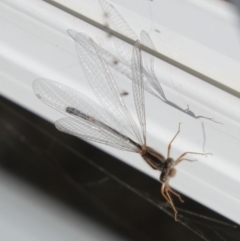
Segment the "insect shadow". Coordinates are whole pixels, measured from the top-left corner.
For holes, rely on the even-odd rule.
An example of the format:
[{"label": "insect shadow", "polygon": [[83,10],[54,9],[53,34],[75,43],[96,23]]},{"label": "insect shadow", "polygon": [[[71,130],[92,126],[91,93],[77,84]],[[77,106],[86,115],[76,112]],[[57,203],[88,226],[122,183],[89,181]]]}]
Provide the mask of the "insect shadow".
[{"label": "insect shadow", "polygon": [[[167,98],[159,81],[155,74],[154,67],[154,57],[149,54],[145,52],[142,52],[144,81],[144,86],[145,90],[159,99],[166,104],[190,116],[195,119],[205,119],[218,124],[224,124],[217,121],[213,118],[200,115],[196,115],[190,108],[188,104],[186,109],[179,106],[179,105],[171,101]],[[131,27],[118,11],[110,4],[104,0],[99,0],[99,4],[102,9],[106,15],[106,19],[107,19],[110,27],[116,31],[129,38],[134,40],[138,40],[138,37]],[[115,51],[116,51],[118,58],[118,65],[114,66],[115,65],[110,64],[114,69],[120,72],[126,76],[131,80],[131,70],[125,70],[130,66],[131,60],[131,52],[132,46],[119,39],[114,38]],[[142,30],[140,35],[141,39],[141,44],[157,52],[157,51],[149,35],[146,31]],[[206,149],[205,148],[206,136],[207,135],[203,134],[203,143],[202,150]],[[202,133],[204,133],[204,124],[202,121]],[[107,63],[110,58],[109,56],[105,58]]]}]

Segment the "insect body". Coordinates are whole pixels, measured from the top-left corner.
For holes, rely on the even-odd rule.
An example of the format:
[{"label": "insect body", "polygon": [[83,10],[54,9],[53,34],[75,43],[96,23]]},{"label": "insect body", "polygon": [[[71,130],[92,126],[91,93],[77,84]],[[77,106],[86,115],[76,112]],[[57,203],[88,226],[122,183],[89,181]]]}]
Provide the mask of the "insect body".
[{"label": "insect body", "polygon": [[180,130],[180,125],[177,133],[169,144],[167,158],[146,145],[146,131],[145,110],[144,91],[142,77],[142,67],[140,49],[140,43],[136,40],[133,51],[131,67],[132,71],[134,101],[141,131],[137,125],[126,107],[113,78],[103,58],[98,50],[98,46],[85,34],[78,33],[75,37],[77,51],[81,65],[88,80],[94,92],[102,106],[97,104],[87,97],[73,89],[60,83],[51,80],[43,79],[36,79],[33,83],[33,89],[38,98],[50,106],[63,113],[68,116],[55,122],[56,128],[64,132],[84,139],[101,143],[123,150],[139,153],[142,157],[152,168],[160,171],[160,182],[162,183],[161,192],[164,197],[174,210],[175,214],[175,219],[177,219],[177,211],[175,207],[170,194],[176,195],[181,200],[180,195],[170,189],[168,182],[176,173],[175,166],[184,159],[187,153],[205,155],[205,153],[185,152],[175,162],[170,156],[171,144],[176,137]]}]

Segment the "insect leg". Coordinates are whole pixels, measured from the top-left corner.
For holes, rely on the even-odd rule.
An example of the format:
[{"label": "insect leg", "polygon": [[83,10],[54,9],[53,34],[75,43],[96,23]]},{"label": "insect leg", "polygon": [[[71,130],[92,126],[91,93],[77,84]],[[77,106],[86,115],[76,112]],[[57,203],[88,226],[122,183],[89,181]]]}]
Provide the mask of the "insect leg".
[{"label": "insect leg", "polygon": [[176,138],[180,131],[180,127],[181,123],[179,123],[178,131],[177,132],[171,141],[168,146],[168,149],[167,158],[169,158],[170,154],[171,145],[175,138]]}]

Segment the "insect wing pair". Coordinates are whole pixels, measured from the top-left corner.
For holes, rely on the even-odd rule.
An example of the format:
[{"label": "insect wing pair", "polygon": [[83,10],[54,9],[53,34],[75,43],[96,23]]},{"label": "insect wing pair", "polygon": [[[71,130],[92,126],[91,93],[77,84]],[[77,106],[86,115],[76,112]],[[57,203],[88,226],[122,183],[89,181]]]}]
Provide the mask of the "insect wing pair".
[{"label": "insect wing pair", "polygon": [[205,155],[205,153],[185,152],[175,161],[170,156],[170,152],[171,144],[179,132],[179,130],[170,143],[168,147],[168,154],[166,159],[159,153],[146,145],[146,130],[145,109],[144,90],[140,45],[139,41],[136,42],[133,48],[131,65],[132,75],[132,84],[134,100],[137,114],[139,122],[139,126],[137,125],[126,107],[110,71],[101,54],[96,43],[86,35],[81,33],[76,33],[74,36],[79,60],[85,74],[94,92],[102,106],[99,105],[84,95],[73,89],[58,82],[42,78],[36,79],[33,83],[33,89],[38,98],[53,108],[68,116],[55,122],[55,126],[59,130],[86,140],[92,141],[108,145],[123,150],[139,153],[148,164],[153,168],[161,171],[160,180],[162,183],[161,193],[173,209],[175,213],[175,219],[177,219],[177,211],[173,203],[170,193],[174,194],[181,200],[180,195],[170,189],[168,182],[170,177],[174,176],[176,172],[174,167],[183,160],[185,155],[189,153]]}]

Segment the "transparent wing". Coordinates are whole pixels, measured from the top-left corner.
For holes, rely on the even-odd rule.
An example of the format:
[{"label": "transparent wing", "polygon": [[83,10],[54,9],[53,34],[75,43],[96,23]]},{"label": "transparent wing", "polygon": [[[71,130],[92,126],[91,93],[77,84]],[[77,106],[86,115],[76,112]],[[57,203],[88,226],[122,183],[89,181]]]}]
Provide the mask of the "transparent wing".
[{"label": "transparent wing", "polygon": [[[77,51],[80,63],[87,78],[95,94],[101,103],[104,108],[115,118],[117,118],[123,127],[125,129],[135,138],[137,138],[138,142],[142,144],[143,142],[142,135],[132,117],[126,107],[122,98],[119,93],[119,91],[107,65],[104,60],[101,54],[98,50],[98,46],[86,34],[78,33],[75,38]],[[89,54],[89,49],[92,54]]]},{"label": "transparent wing", "polygon": [[[132,80],[132,74],[131,65],[129,65],[129,66],[125,64],[119,59],[110,53],[106,50],[99,46],[98,47],[98,48],[103,58],[109,66],[110,66],[117,71],[125,76],[129,79]],[[144,84],[144,89],[151,94],[157,97],[159,97],[158,94],[155,93],[155,88],[154,90],[153,84],[151,84],[146,76],[144,69],[143,70],[144,76],[143,80]]]},{"label": "transparent wing", "polygon": [[[98,50],[100,53],[103,59],[104,59],[108,66],[110,66],[116,70],[120,73],[124,75],[128,78],[130,79],[132,78],[131,67],[122,62],[121,60],[106,50],[100,46],[98,44]],[[76,37],[78,33],[78,32],[69,29],[68,31],[67,29],[67,33],[76,41]],[[86,51],[90,54],[94,56],[91,57],[96,58],[96,54],[95,56],[93,50],[93,48],[86,48],[88,47],[86,44],[85,49]]]},{"label": "transparent wing", "polygon": [[138,117],[143,134],[144,140],[144,144],[146,144],[146,128],[145,109],[145,101],[143,84],[142,77],[142,66],[141,59],[140,46],[140,42],[138,41],[137,40],[133,48],[132,65],[131,63],[132,70],[133,88],[133,92],[136,109]]},{"label": "transparent wing", "polygon": [[[151,55],[145,52],[142,52],[142,58],[144,73],[146,76],[151,86],[160,94],[162,98],[166,99],[164,92],[156,76],[154,69],[154,57]],[[156,51],[156,49],[149,35],[145,30],[141,31],[141,43],[147,47]]]},{"label": "transparent wing", "polygon": [[57,129],[68,134],[70,134],[79,137],[83,139],[100,143],[122,150],[135,152],[139,152],[139,148],[130,141],[127,137],[122,135],[114,130],[113,130],[106,125],[96,120],[90,120],[92,119],[87,120],[83,119],[75,119],[67,117],[59,120],[55,122],[55,125]]},{"label": "transparent wing", "polygon": [[127,134],[118,120],[112,117],[108,112],[93,101],[84,95],[69,87],[62,84],[58,82],[46,79],[36,79],[33,83],[33,89],[38,98],[48,105],[62,113],[69,116],[73,118],[77,118],[77,115],[72,111],[68,111],[68,108],[71,108],[77,110],[87,116],[94,118],[118,131],[120,133],[127,135]]},{"label": "transparent wing", "polygon": [[[103,59],[104,59],[108,66],[110,66],[117,71],[125,76],[129,79],[132,80],[132,73],[131,66],[124,63],[119,59],[115,56],[100,46],[98,46],[98,49],[101,54]],[[151,94],[159,98],[158,94],[155,93],[155,91],[152,86],[149,82],[147,78],[144,75],[144,89]],[[75,40],[78,33],[76,31],[72,30],[67,30],[68,34]],[[90,49],[85,49],[90,53],[88,54],[94,55],[91,57],[95,58],[94,53],[90,51],[92,50]]]},{"label": "transparent wing", "polygon": [[[110,4],[104,0],[99,0],[99,3],[103,10],[106,14],[109,21],[110,26],[116,31],[134,40],[138,40],[138,36],[135,33],[130,26],[117,10]],[[154,60],[152,56],[144,52],[143,55],[143,72],[145,76],[144,80],[144,86],[145,90],[159,98],[158,93],[165,101],[166,98],[163,90],[155,74],[154,67]],[[114,38],[116,51],[118,55],[122,62],[129,66],[131,65],[131,46],[123,41],[119,39]],[[149,36],[145,31],[142,31],[141,38],[142,44],[154,50],[156,50],[154,45]],[[155,90],[157,91],[157,95],[155,94]]]},{"label": "transparent wing", "polygon": [[[132,78],[131,67],[122,62],[121,60],[106,50],[100,46],[98,44],[98,50],[101,54],[102,57],[108,65],[109,66],[110,66],[116,70],[120,73],[124,75],[128,78],[130,79]],[[78,32],[75,31],[70,29],[66,31],[76,42],[76,37],[78,33]],[[94,56],[94,52],[91,51],[93,50],[92,48],[88,49],[86,44],[85,48],[88,52],[89,54],[93,55],[93,57],[97,57],[95,56]]]},{"label": "transparent wing", "polygon": [[[116,31],[126,36],[131,39],[136,40],[138,39],[138,37],[134,32],[130,26],[116,9],[110,4],[104,0],[99,0],[99,4],[103,10],[106,15],[106,16],[109,21],[109,25]],[[114,38],[115,48],[117,53],[119,57],[123,62],[129,66],[131,65],[132,51],[132,46],[123,41],[120,40],[116,38]]]}]

